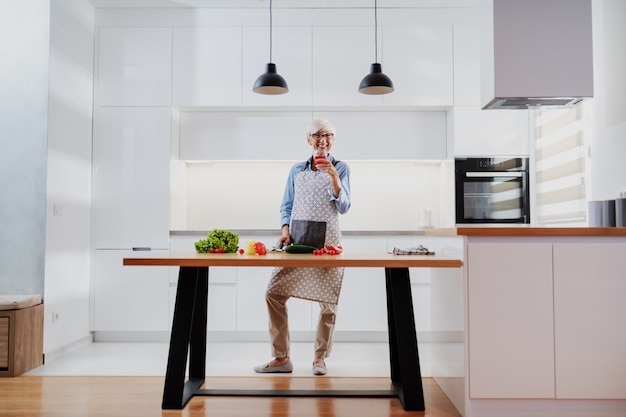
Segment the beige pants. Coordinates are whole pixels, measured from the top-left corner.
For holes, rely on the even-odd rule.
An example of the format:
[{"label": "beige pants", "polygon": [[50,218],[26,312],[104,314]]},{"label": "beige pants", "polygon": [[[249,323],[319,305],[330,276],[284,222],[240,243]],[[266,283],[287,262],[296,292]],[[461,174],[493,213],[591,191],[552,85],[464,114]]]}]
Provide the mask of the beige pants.
[{"label": "beige pants", "polygon": [[[269,320],[269,330],[272,346],[272,357],[279,358],[290,356],[290,342],[288,320],[288,311],[286,303],[290,297],[268,293],[266,293],[266,300],[268,308]],[[337,304],[320,303],[320,312],[315,339],[315,348],[314,352],[315,358],[325,358],[329,356],[332,348],[332,340],[336,316]]]}]

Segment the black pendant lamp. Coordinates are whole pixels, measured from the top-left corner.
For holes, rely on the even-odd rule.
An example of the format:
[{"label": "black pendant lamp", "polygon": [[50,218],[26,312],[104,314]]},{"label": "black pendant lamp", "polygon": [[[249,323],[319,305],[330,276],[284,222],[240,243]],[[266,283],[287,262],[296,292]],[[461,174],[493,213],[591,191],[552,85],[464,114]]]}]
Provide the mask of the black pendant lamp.
[{"label": "black pendant lamp", "polygon": [[253,91],[260,94],[273,95],[285,94],[289,91],[287,83],[281,75],[277,73],[276,66],[272,61],[272,0],[270,0],[270,46],[269,62],[266,66],[266,72],[258,77],[253,86]]},{"label": "black pendant lamp", "polygon": [[394,91],[394,87],[390,78],[382,72],[382,67],[380,63],[378,63],[377,50],[377,0],[375,0],[375,62],[371,66],[370,73],[364,77],[359,86],[359,92],[363,94],[376,95],[388,94]]}]

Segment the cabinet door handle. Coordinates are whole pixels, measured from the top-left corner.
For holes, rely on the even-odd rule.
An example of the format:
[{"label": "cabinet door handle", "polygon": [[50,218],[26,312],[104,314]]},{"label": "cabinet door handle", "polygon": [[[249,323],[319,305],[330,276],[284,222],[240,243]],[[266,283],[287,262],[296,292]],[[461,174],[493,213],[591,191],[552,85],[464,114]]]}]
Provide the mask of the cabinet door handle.
[{"label": "cabinet door handle", "polygon": [[469,178],[474,177],[522,177],[523,173],[521,172],[467,172],[465,176]]},{"label": "cabinet door handle", "polygon": [[151,248],[149,247],[134,247],[133,246],[132,251],[151,251]]}]

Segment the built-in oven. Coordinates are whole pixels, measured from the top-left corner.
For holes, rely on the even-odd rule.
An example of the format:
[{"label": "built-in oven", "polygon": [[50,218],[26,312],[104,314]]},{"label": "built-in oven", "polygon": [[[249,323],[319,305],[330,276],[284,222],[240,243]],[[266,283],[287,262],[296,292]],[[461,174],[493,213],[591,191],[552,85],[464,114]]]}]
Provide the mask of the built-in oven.
[{"label": "built-in oven", "polygon": [[455,188],[456,224],[497,223],[517,223],[526,224],[530,223],[529,184],[529,159],[525,157],[471,157],[471,158],[455,158]]}]

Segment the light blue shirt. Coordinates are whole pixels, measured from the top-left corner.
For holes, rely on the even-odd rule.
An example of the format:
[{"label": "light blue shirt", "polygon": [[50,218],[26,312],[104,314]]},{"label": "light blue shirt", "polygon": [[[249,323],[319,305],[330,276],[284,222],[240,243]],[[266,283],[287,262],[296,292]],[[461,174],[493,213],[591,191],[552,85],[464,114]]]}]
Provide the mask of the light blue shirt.
[{"label": "light blue shirt", "polygon": [[[291,168],[287,181],[283,198],[280,209],[281,215],[281,226],[290,224],[292,210],[293,206],[295,189],[295,177],[302,171],[311,171],[311,157],[307,160],[296,164]],[[344,214],[350,209],[350,171],[348,165],[342,161],[338,161],[335,166],[340,178],[341,186],[339,194],[336,198],[333,192],[329,193],[329,201],[332,201],[340,214]],[[336,159],[331,155],[328,155],[328,159],[332,162]]]}]

